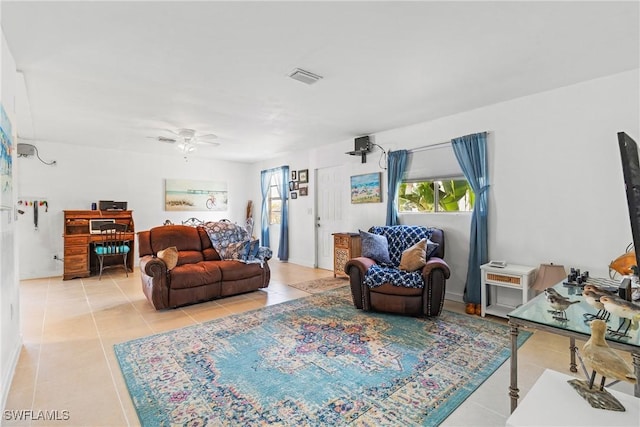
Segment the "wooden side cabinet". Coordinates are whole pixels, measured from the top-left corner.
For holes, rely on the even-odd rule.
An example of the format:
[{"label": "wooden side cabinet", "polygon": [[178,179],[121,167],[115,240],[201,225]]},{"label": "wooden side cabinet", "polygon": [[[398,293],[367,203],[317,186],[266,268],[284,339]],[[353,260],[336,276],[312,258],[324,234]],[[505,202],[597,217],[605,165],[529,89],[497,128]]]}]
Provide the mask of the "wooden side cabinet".
[{"label": "wooden side cabinet", "polygon": [[334,277],[348,277],[344,270],[345,264],[352,258],[361,256],[361,239],[359,233],[334,233]]}]

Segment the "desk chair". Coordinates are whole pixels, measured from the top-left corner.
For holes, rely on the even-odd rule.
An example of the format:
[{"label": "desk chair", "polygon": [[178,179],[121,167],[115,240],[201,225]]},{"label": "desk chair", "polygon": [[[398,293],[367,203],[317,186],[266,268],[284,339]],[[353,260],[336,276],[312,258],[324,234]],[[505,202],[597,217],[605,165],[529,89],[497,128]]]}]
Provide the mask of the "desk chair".
[{"label": "desk chair", "polygon": [[126,275],[128,278],[127,256],[131,249],[126,235],[127,225],[114,223],[109,224],[100,225],[100,235],[101,239],[95,243],[94,251],[99,261],[100,267],[99,279],[100,281],[104,267],[104,259],[108,257],[122,257]]}]

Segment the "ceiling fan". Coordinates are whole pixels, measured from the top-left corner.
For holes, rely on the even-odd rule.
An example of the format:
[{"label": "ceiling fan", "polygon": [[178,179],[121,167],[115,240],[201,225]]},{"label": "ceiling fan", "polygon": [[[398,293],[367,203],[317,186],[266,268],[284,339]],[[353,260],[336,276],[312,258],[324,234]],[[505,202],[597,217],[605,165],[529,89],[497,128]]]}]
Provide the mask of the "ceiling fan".
[{"label": "ceiling fan", "polygon": [[193,129],[183,128],[175,131],[167,129],[165,131],[175,136],[170,137],[164,136],[150,137],[160,142],[173,143],[178,143],[176,147],[178,150],[185,154],[191,153],[195,151],[198,144],[205,144],[211,146],[217,146],[221,144],[215,142],[209,141],[218,137],[213,134],[199,134]]}]

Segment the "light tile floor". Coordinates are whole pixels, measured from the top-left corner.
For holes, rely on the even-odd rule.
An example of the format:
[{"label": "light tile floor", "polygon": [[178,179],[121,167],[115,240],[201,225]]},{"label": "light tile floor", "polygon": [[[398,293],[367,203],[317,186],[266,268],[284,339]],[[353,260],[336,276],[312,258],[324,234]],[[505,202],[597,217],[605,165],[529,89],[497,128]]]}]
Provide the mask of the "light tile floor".
[{"label": "light tile floor", "polygon": [[[137,426],[139,422],[112,349],[116,343],[310,295],[287,285],[317,278],[332,276],[332,272],[275,261],[270,263],[272,273],[270,286],[263,290],[173,310],[155,311],[142,294],[138,271],[125,278],[123,270],[114,269],[105,274],[100,282],[96,277],[63,281],[59,277],[21,281],[21,327],[23,346],[2,419],[2,425],[115,426]],[[449,426],[503,426],[510,413],[508,393],[509,365],[507,361],[442,424]],[[568,373],[568,339],[537,331],[519,350],[519,387],[522,398],[546,368]],[[43,410],[57,417],[58,421],[18,420],[16,411],[32,411],[34,418]],[[463,313],[463,304],[447,301],[444,308]],[[632,395],[632,388],[620,385],[619,389]],[[505,323],[504,319],[486,318]]]}]

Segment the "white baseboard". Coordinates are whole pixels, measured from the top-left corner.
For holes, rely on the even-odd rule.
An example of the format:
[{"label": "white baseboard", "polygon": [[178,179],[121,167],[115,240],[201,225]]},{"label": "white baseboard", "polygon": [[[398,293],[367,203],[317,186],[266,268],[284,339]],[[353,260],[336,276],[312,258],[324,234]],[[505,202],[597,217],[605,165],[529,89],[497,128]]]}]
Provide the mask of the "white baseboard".
[{"label": "white baseboard", "polygon": [[462,303],[464,302],[464,299],[462,294],[447,292],[445,292],[445,299],[448,300],[449,300]]},{"label": "white baseboard", "polygon": [[2,383],[3,387],[2,391],[1,402],[2,413],[4,413],[5,408],[12,382],[14,376],[21,351],[23,344],[22,334],[20,334],[13,350],[10,358],[9,369],[3,373]]},{"label": "white baseboard", "polygon": [[[315,268],[315,266],[313,262],[309,262],[309,261],[292,258],[285,262],[311,268]],[[278,262],[283,262],[279,260],[274,255],[274,259],[268,262],[272,262],[274,261]]]}]

